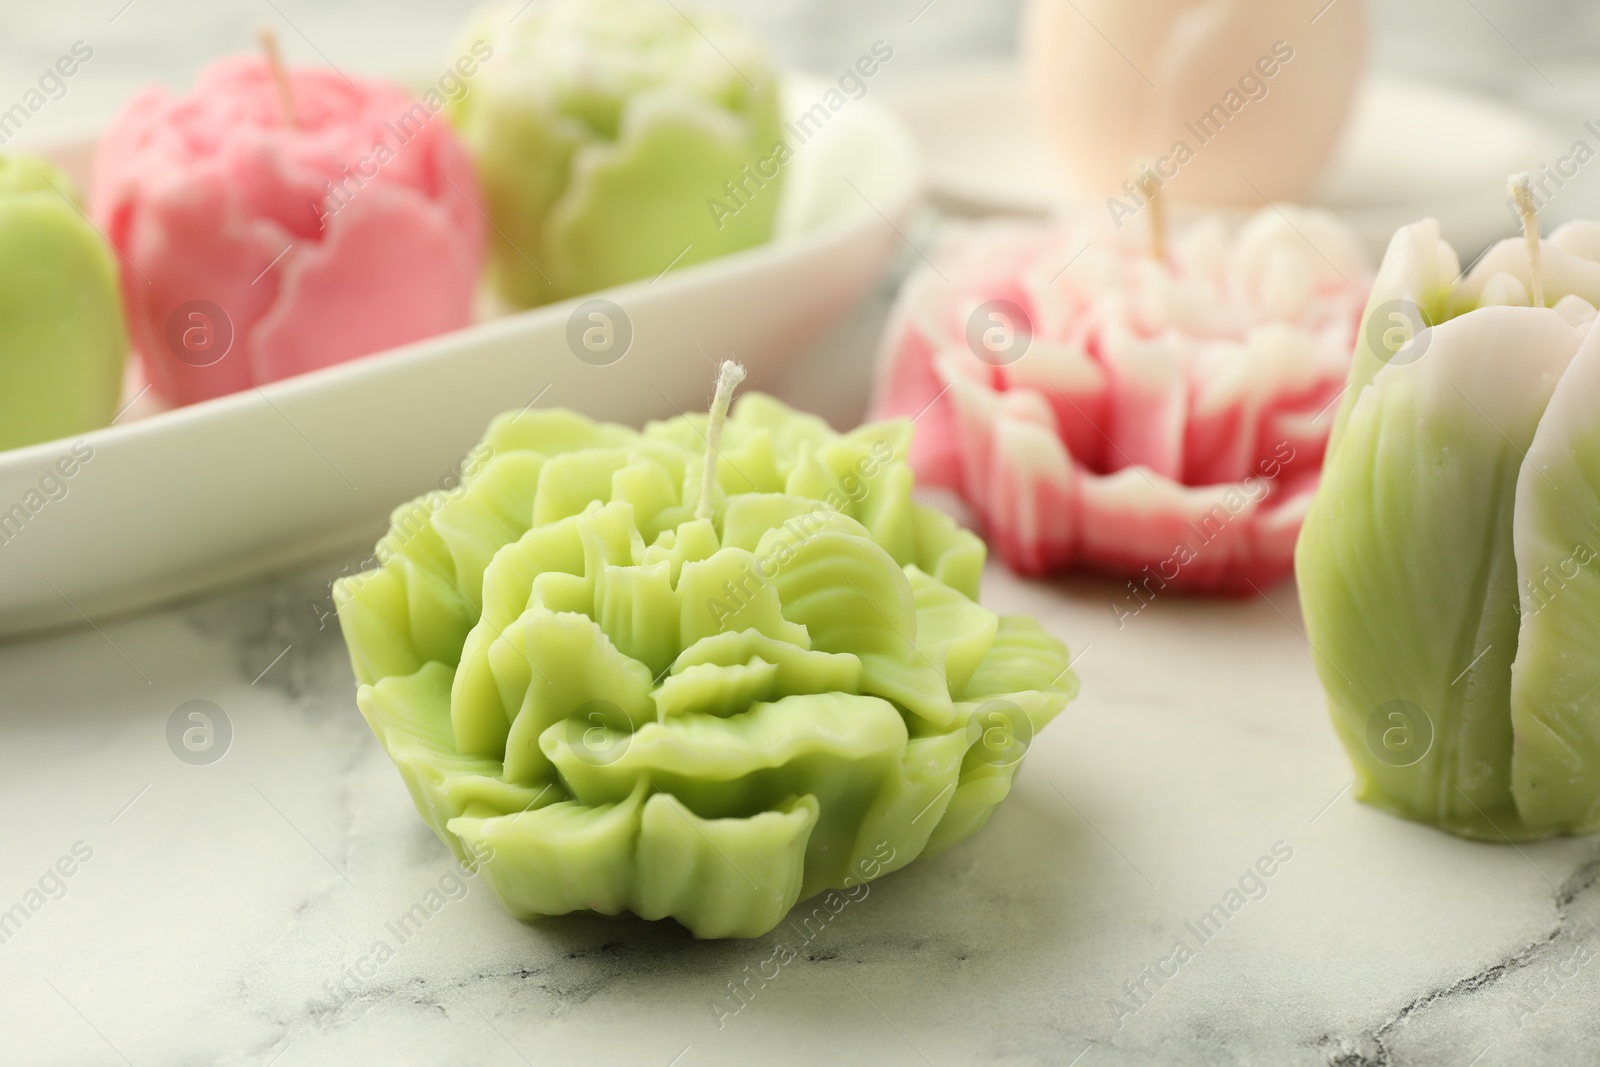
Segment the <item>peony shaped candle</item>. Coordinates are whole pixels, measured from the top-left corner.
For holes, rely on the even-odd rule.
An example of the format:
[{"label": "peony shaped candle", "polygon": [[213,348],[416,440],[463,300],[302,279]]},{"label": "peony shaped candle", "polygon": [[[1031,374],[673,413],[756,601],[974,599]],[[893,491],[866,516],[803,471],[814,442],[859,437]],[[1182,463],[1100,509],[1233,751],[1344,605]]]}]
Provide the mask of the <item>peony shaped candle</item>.
[{"label": "peony shaped candle", "polygon": [[945,516],[912,502],[906,422],[869,425],[841,437],[819,421],[752,393],[723,421],[731,381],[725,378],[711,415],[686,416],[636,431],[562,411],[507,413],[491,425],[463,487],[400,507],[378,551],[381,568],[340,581],[335,602],[359,683],[358,706],[399,769],[423,818],[465,863],[477,864],[509,912],[523,919],[582,910],[675,919],[699,937],[756,937],[773,928],[796,902],[820,893],[860,900],[868,881],[975,833],[1007,793],[1030,741],[1077,689],[1064,646],[1028,617],[998,616],[975,602],[984,548]]},{"label": "peony shaped candle", "polygon": [[[1572,222],[1541,241],[1509,240],[1494,247],[1465,275],[1432,219],[1397,232],[1378,275],[1319,491],[1306,523],[1296,559],[1306,623],[1336,730],[1356,769],[1356,797],[1399,815],[1477,839],[1519,840],[1600,829],[1600,672],[1592,650],[1600,630],[1600,335],[1592,328],[1600,295],[1600,222]],[[1525,191],[1530,236],[1537,233]]]},{"label": "peony shaped candle", "polygon": [[106,425],[114,417],[127,349],[112,253],[85,218],[67,178],[48,163],[29,156],[0,156],[0,450],[67,436]]},{"label": "peony shaped candle", "polygon": [[1367,15],[1364,0],[1150,0],[1135,5],[1118,0],[1031,0],[1024,24],[1022,45],[1031,98],[1074,194],[1092,200],[1121,195],[1129,166],[1137,159],[1153,159],[1176,201],[1250,207],[1261,199],[1305,201],[1334,150],[1363,72]]},{"label": "peony shaped candle", "polygon": [[695,13],[655,0],[561,0],[530,6],[516,0],[486,7],[470,21],[463,39],[485,39],[495,51],[471,92],[451,105],[451,115],[476,158],[494,226],[491,272],[497,292],[513,306],[532,306],[664,272],[762,243],[771,236],[790,150],[781,140],[778,79],[762,47],[725,16]]},{"label": "peony shaped candle", "polygon": [[1343,224],[1321,212],[1286,207],[1263,209],[1233,235],[1215,218],[1180,229],[1167,246],[1162,225],[1113,227],[1096,212],[1050,228],[986,223],[970,230],[906,284],[884,340],[875,404],[880,416],[917,419],[911,457],[921,484],[952,489],[963,497],[1008,565],[1028,575],[1084,567],[1128,578],[1125,602],[1113,606],[1121,620],[1166,588],[1240,593],[1287,575],[1299,526],[1317,479],[1333,401],[1341,387],[1370,273],[1354,236]]},{"label": "peony shaped candle", "polygon": [[93,216],[127,260],[122,279],[131,333],[153,387],[170,402],[188,403],[326,366],[467,325],[483,252],[481,205],[469,158],[446,121],[397,86],[318,69],[283,71],[264,59],[238,55],[202,70],[193,92],[179,97],[154,87],[132,99],[105,133],[95,161]]}]

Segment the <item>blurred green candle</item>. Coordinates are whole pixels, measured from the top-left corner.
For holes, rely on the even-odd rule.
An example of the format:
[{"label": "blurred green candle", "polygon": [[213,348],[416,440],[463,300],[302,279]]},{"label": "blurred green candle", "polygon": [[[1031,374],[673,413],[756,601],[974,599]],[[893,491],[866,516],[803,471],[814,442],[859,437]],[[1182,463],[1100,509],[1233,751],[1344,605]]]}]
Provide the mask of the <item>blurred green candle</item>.
[{"label": "blurred green candle", "polygon": [[1600,295],[1600,222],[1568,223],[1542,243],[1524,191],[1526,238],[1501,242],[1461,278],[1457,256],[1429,219],[1396,234],[1375,285],[1321,482],[1298,544],[1297,565],[1307,629],[1337,731],[1355,766],[1357,796],[1392,812],[1477,839],[1515,840],[1600,829],[1600,601],[1600,335],[1592,328]]},{"label": "blurred green candle", "polygon": [[491,276],[500,297],[516,306],[532,306],[657,274],[762,243],[771,236],[790,150],[781,141],[778,78],[764,49],[727,16],[696,12],[657,0],[558,0],[530,5],[513,0],[485,7],[468,20],[457,52],[485,57],[465,94],[450,103],[449,114],[474,155],[493,226]]},{"label": "blurred green candle", "polygon": [[912,502],[908,422],[868,425],[847,435],[754,393],[721,425],[730,386],[725,380],[712,411],[631,430],[555,410],[506,414],[492,423],[461,488],[402,506],[378,552],[381,568],[340,582],[335,597],[358,682],[360,708],[398,767],[423,818],[464,862],[477,863],[508,911],[522,919],[582,910],[675,919],[699,937],[756,937],[773,928],[797,901],[828,892],[858,900],[869,881],[975,833],[1007,793],[1031,740],[1077,690],[1065,647],[1030,618],[997,615],[975,602],[984,546],[942,514]]},{"label": "blurred green candle", "polygon": [[63,437],[107,425],[115,415],[126,351],[116,268],[109,249],[85,218],[66,177],[44,160],[25,156],[0,156],[0,450]]}]

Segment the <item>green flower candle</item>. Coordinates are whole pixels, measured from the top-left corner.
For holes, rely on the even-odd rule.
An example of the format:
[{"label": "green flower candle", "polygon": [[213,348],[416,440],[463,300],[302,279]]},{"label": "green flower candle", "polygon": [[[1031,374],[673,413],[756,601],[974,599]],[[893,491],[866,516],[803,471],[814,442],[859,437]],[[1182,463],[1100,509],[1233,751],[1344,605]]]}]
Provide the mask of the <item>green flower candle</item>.
[{"label": "green flower candle", "polygon": [[1541,244],[1525,179],[1513,187],[1524,209],[1525,240],[1501,242],[1462,278],[1455,254],[1431,219],[1400,230],[1393,240],[1375,286],[1321,483],[1298,544],[1297,567],[1308,633],[1338,734],[1355,764],[1358,796],[1369,803],[1468,837],[1517,840],[1600,829],[1600,663],[1591,652],[1600,631],[1600,334],[1592,329],[1600,296],[1600,222],[1569,223]]},{"label": "green flower candle", "polygon": [[472,475],[454,494],[432,494],[399,509],[378,553],[382,567],[340,582],[335,599],[359,683],[358,705],[399,769],[424,819],[461,859],[484,857],[485,878],[511,913],[523,919],[584,910],[676,919],[699,937],[757,936],[773,928],[796,901],[827,890],[847,890],[973,834],[1007,793],[1028,743],[1077,690],[1065,647],[1028,617],[999,617],[975,602],[984,546],[942,514],[912,501],[908,422],[873,424],[844,435],[761,394],[747,395],[723,422],[735,374],[726,363],[712,412],[649,425],[641,432],[559,411],[506,414],[490,425]]},{"label": "green flower candle", "polygon": [[43,160],[25,156],[0,156],[0,450],[58,438],[107,425],[113,417],[120,389],[127,344],[122,319],[116,267],[109,250],[74,201],[75,194],[65,176]]},{"label": "green flower candle", "polygon": [[[451,117],[475,157],[494,230],[490,275],[502,298],[517,306],[533,306],[660,273],[762,243],[771,236],[789,150],[781,145],[778,79],[762,47],[726,16],[687,13],[657,0],[561,0],[532,6],[513,0],[478,11],[463,32],[461,54],[490,52],[468,93],[449,104]],[[731,196],[737,210],[712,210]]]}]

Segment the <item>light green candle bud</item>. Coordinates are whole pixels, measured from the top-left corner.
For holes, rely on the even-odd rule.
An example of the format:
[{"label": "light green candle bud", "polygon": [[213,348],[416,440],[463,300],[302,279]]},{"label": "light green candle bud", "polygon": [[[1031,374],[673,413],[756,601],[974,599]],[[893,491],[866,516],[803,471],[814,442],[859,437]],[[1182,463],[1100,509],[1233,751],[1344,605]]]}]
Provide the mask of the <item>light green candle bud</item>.
[{"label": "light green candle bud", "polygon": [[[1378,278],[1323,475],[1298,545],[1297,566],[1307,628],[1336,729],[1355,766],[1357,797],[1400,815],[1483,840],[1517,840],[1600,829],[1600,679],[1591,650],[1600,625],[1600,339],[1592,327],[1600,297],[1600,224],[1571,224],[1544,241],[1536,269],[1522,240],[1502,242],[1460,279],[1455,255],[1429,219],[1397,233]],[[1538,277],[1547,306],[1530,306]]]},{"label": "light green candle bud", "polygon": [[515,1],[485,7],[469,21],[457,52],[485,57],[463,93],[449,104],[449,115],[474,155],[493,227],[490,277],[503,300],[525,308],[642,278],[760,244],[771,237],[789,152],[781,135],[778,78],[763,48],[727,16],[689,11],[654,0],[558,0],[530,5]]},{"label": "light green candle bud", "polygon": [[86,219],[65,176],[45,161],[28,156],[0,156],[0,450],[63,437],[107,425],[115,415],[127,347],[115,264],[104,241]]}]

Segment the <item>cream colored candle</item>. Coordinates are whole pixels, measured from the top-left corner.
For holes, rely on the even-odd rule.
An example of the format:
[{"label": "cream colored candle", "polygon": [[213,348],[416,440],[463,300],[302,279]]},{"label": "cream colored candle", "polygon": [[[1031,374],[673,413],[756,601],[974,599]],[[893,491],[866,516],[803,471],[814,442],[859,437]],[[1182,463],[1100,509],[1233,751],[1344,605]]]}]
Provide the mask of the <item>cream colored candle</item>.
[{"label": "cream colored candle", "polygon": [[1300,201],[1307,197],[1335,149],[1363,69],[1367,14],[1363,0],[1146,0],[1031,0],[1022,40],[1031,100],[1059,157],[1071,194],[1088,199],[1130,195],[1132,166],[1152,160],[1173,202],[1257,206],[1262,199]]}]

